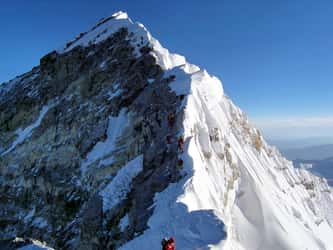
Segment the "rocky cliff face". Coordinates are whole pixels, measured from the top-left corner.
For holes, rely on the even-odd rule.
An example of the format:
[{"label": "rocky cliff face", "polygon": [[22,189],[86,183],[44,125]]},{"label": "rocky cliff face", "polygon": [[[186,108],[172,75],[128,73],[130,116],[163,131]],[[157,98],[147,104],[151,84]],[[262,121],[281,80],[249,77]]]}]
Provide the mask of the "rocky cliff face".
[{"label": "rocky cliff face", "polygon": [[[41,240],[58,249],[95,249],[114,248],[144,231],[151,212],[149,208],[153,203],[154,194],[163,190],[170,183],[178,180],[180,176],[177,166],[177,149],[174,145],[168,152],[165,139],[168,134],[176,134],[181,127],[180,98],[170,88],[168,84],[173,80],[166,76],[150,52],[152,47],[125,27],[120,27],[106,39],[98,43],[92,43],[87,46],[79,46],[64,52],[52,52],[41,59],[40,65],[29,72],[1,86],[0,93],[0,103],[1,117],[0,121],[1,135],[0,148],[2,148],[0,163],[1,176],[0,189],[1,212],[0,219],[0,240],[9,240],[16,237],[29,237]],[[103,201],[98,192],[112,181],[117,172],[128,162],[142,156],[143,171],[134,178],[130,189],[115,206],[103,213]],[[127,229],[121,232],[118,227],[119,220],[126,214],[130,217]],[[175,125],[168,127],[167,117],[169,113],[175,114]],[[101,25],[117,20],[115,16],[93,28],[97,30]],[[138,39],[135,48],[131,39]]]},{"label": "rocky cliff face", "polygon": [[[14,238],[37,239],[56,249],[158,249],[162,237],[175,235],[180,249],[304,249],[302,243],[328,250],[332,243],[327,235],[332,231],[332,194],[325,180],[314,176],[303,170],[298,171],[273,148],[267,145],[258,131],[250,125],[245,115],[225,96],[220,82],[195,66],[187,63],[183,57],[171,54],[158,43],[141,24],[133,23],[125,13],[120,12],[100,22],[89,31],[81,34],[62,49],[52,52],[41,59],[39,66],[0,87],[0,247],[15,248]],[[184,153],[177,141],[184,136]],[[303,237],[305,241],[297,244],[293,242],[295,237]]]}]

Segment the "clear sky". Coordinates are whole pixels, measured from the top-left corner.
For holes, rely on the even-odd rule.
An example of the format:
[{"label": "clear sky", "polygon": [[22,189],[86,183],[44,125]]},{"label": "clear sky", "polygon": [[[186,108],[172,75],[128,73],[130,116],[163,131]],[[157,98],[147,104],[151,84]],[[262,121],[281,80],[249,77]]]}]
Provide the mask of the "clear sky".
[{"label": "clear sky", "polygon": [[333,136],[333,1],[327,0],[315,1],[311,0],[252,0],[213,0],[170,0],[166,1],[150,0],[120,0],[116,1],[106,0],[95,1],[47,0],[14,0],[1,2],[0,11],[0,28],[1,32],[0,47],[1,62],[0,69],[0,82],[8,80],[38,64],[39,58],[48,52],[59,47],[82,31],[87,30],[101,18],[120,10],[126,11],[133,20],[142,22],[161,43],[170,50],[186,56],[189,62],[199,65],[222,80],[225,91],[264,131],[267,136],[274,138],[298,136]]}]

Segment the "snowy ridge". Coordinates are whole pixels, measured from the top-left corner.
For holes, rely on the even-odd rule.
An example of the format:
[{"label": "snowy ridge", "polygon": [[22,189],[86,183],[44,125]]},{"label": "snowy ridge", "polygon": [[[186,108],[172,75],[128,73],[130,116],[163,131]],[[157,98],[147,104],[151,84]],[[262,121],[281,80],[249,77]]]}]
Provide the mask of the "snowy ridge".
[{"label": "snowy ridge", "polygon": [[[184,161],[182,172],[183,177],[178,183],[172,183],[163,191],[155,196],[153,207],[153,213],[148,222],[148,229],[132,240],[123,245],[120,249],[130,250],[141,249],[160,249],[161,238],[172,236],[176,238],[177,249],[187,250],[200,249],[253,250],[307,249],[312,250],[333,249],[333,197],[332,192],[325,179],[314,176],[304,169],[297,169],[279,153],[277,149],[268,145],[264,140],[257,129],[252,126],[244,113],[225,95],[221,82],[206,71],[186,62],[185,57],[171,53],[160,44],[147,30],[142,24],[133,22],[125,12],[118,12],[109,18],[103,19],[89,31],[82,34],[57,52],[66,53],[78,46],[89,46],[103,41],[121,28],[128,28],[128,38],[139,57],[141,47],[148,46],[152,48],[151,54],[155,57],[157,62],[165,72],[164,77],[175,75],[175,80],[168,85],[178,95],[186,95],[177,112],[184,112],[183,129],[178,135],[183,135],[185,140],[185,151],[177,156]],[[128,163],[118,171],[114,178],[99,193],[103,200],[103,211],[110,210],[124,199],[130,190],[132,181],[143,169],[143,157],[139,156]],[[97,143],[80,163],[83,176],[92,164],[98,162],[98,168],[115,160],[111,156],[117,138],[125,128],[130,117],[122,110],[118,117],[110,117],[106,140]],[[32,130],[38,127],[46,112],[52,106],[44,106],[36,121],[25,129],[17,131],[18,138],[3,154],[8,153],[30,136]],[[129,219],[125,214],[120,223],[120,231],[127,227]],[[4,85],[3,90],[7,92],[10,86]],[[121,93],[116,90],[110,97]],[[42,227],[43,221],[38,221]]]},{"label": "snowy ridge", "polygon": [[[245,115],[224,94],[221,82],[196,66],[187,63],[184,57],[170,53],[160,45],[158,41],[152,37],[142,24],[134,23],[121,11],[113,18],[100,25],[98,31],[108,27],[108,32],[113,32],[120,27],[125,27],[135,35],[130,38],[133,45],[141,40],[141,44],[147,44],[153,48],[152,53],[161,67],[166,71],[166,75],[176,75],[176,81],[169,85],[178,94],[187,94],[182,107],[185,113],[184,132],[186,145],[184,154],[180,155],[184,161],[183,172],[186,176],[180,182],[172,184],[164,191],[156,195],[153,214],[149,221],[149,229],[142,235],[124,245],[121,249],[158,249],[162,237],[175,235],[178,249],[314,249],[333,249],[332,213],[333,209],[333,197],[325,179],[314,176],[305,170],[295,170],[291,163],[281,156],[276,149],[266,144],[258,130],[251,125]],[[110,35],[110,33],[97,37],[97,30],[89,32],[71,46],[86,45],[89,41],[98,42]]]},{"label": "snowy ridge", "polygon": [[[134,23],[128,16],[125,12],[120,11],[107,18],[102,20],[94,27],[90,31],[80,34],[77,38],[70,42],[63,48],[58,50],[59,53],[65,53],[69,51],[78,46],[88,46],[92,44],[96,44],[102,42],[113,34],[121,28],[127,28],[129,32],[133,34],[129,37],[132,44],[136,49],[135,53],[139,54],[139,50],[142,46],[149,45],[154,48],[153,53],[156,58],[157,62],[163,69],[167,70],[182,65],[190,65],[186,62],[185,57],[175,54],[170,53],[167,49],[163,48],[159,42],[159,41],[152,37],[148,31],[143,24],[136,22]],[[194,70],[198,70],[197,69],[196,65]]]},{"label": "snowy ridge", "polygon": [[100,24],[66,49],[65,52],[76,46],[100,42],[121,27],[127,28],[131,34],[129,38],[133,46],[137,48],[137,44],[148,45],[153,48],[152,53],[161,67],[166,71],[166,75],[176,75],[176,80],[169,85],[178,94],[187,94],[182,107],[185,113],[184,130],[180,132],[185,136],[186,145],[185,152],[181,156],[184,161],[183,172],[186,176],[180,182],[172,184],[164,191],[156,195],[153,214],[148,223],[150,228],[142,235],[124,245],[121,249],[158,249],[162,237],[175,235],[178,249],[231,249],[235,250],[262,249],[333,249],[332,229],[333,199],[330,189],[324,179],[314,176],[305,170],[295,170],[291,163],[281,156],[276,149],[266,144],[258,130],[253,127],[240,109],[234,105],[228,97],[224,95],[222,84],[219,80],[198,67],[187,63],[184,57],[170,53],[155,40],[142,24],[132,22],[125,13],[119,12]]}]

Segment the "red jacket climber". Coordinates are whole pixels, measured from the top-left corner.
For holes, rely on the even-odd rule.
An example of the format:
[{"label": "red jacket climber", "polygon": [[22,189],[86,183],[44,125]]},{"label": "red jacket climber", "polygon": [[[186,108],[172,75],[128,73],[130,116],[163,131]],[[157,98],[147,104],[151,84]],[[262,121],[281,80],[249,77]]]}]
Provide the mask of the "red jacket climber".
[{"label": "red jacket climber", "polygon": [[167,145],[168,144],[172,144],[173,143],[172,139],[172,136],[171,135],[167,135],[166,140]]},{"label": "red jacket climber", "polygon": [[167,153],[171,152],[171,147],[173,143],[173,139],[171,135],[167,135],[166,140]]},{"label": "red jacket climber", "polygon": [[182,159],[178,159],[177,164],[177,166],[181,168],[183,166],[184,162]]},{"label": "red jacket climber", "polygon": [[184,151],[184,140],[183,136],[180,136],[178,140],[178,149],[182,154]]},{"label": "red jacket climber", "polygon": [[177,249],[175,247],[175,240],[172,236],[171,238],[167,240],[165,239],[162,240],[162,250],[173,250]]},{"label": "red jacket climber", "polygon": [[168,116],[168,124],[169,128],[173,127],[173,126],[175,122],[175,117],[173,113],[169,113]]}]

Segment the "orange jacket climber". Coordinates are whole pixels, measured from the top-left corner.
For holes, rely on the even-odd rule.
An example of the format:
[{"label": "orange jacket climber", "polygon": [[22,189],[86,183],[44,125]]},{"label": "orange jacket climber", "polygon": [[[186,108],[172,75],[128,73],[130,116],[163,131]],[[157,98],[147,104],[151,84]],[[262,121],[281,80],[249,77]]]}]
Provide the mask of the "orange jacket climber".
[{"label": "orange jacket climber", "polygon": [[173,250],[177,249],[175,247],[175,240],[172,236],[171,238],[167,240],[168,239],[163,239],[162,242],[162,250]]},{"label": "orange jacket climber", "polygon": [[179,168],[183,167],[184,161],[182,159],[178,159],[177,163],[178,167],[181,167]]}]

